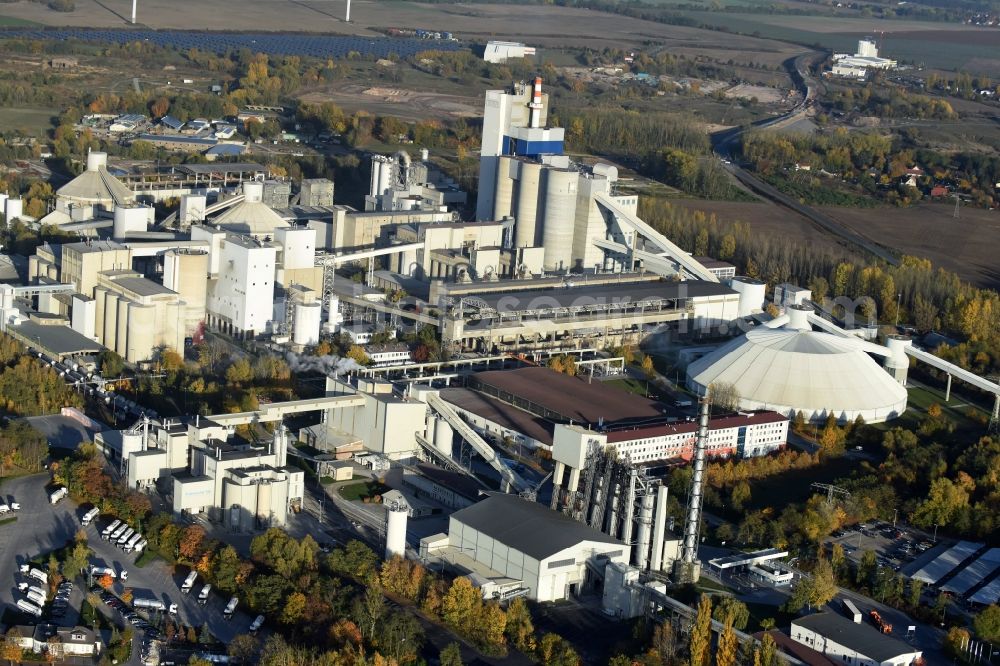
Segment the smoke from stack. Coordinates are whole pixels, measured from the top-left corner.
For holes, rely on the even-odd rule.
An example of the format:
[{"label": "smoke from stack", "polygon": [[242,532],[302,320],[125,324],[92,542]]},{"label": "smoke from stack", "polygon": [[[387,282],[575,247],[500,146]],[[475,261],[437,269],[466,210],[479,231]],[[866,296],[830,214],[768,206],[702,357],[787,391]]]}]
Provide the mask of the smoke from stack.
[{"label": "smoke from stack", "polygon": [[334,355],[320,356],[301,355],[293,352],[287,352],[285,358],[291,370],[295,372],[314,372],[324,374],[328,376],[338,376],[350,372],[361,371],[364,367],[351,358],[339,357]]}]

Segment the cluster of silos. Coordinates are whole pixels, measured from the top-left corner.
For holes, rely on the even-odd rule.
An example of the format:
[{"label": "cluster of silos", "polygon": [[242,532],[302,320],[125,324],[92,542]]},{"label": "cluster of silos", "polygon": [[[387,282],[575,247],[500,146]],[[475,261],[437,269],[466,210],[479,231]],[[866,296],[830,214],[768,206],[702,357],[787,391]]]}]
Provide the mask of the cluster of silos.
[{"label": "cluster of silos", "polygon": [[493,216],[497,221],[511,215],[516,219],[514,247],[544,247],[543,269],[550,271],[568,270],[571,266],[578,190],[579,172],[572,168],[561,168],[542,164],[536,161],[501,155],[496,174]]},{"label": "cluster of silos", "polygon": [[396,165],[394,158],[380,155],[372,155],[371,162],[370,196],[380,196],[388,190],[393,180],[393,173]]}]

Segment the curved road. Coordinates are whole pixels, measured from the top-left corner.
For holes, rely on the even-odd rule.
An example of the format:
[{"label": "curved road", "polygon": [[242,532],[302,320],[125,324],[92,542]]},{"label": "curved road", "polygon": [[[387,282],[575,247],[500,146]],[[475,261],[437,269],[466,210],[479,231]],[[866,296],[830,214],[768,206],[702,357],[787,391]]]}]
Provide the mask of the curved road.
[{"label": "curved road", "polygon": [[[715,135],[714,151],[724,162],[725,168],[741,183],[759,195],[808,219],[824,230],[892,265],[898,265],[899,259],[892,253],[825,214],[780,191],[736,164],[733,158],[745,128],[735,128]],[[818,58],[816,53],[802,55],[784,62],[803,95],[802,102],[786,114],[752,124],[753,128],[757,129],[789,124],[803,118],[816,95],[818,84],[809,73],[809,67]]]}]

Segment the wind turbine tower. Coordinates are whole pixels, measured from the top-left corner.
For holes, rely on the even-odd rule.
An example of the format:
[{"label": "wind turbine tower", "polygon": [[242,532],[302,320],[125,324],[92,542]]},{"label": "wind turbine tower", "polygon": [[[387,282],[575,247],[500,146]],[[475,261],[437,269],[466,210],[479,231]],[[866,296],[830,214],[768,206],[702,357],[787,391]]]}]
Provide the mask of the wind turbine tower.
[{"label": "wind turbine tower", "polygon": [[346,13],[345,22],[350,22],[351,0],[346,0]]},{"label": "wind turbine tower", "polygon": [[136,24],[136,18],[137,0],[132,0],[131,24],[134,25]]}]

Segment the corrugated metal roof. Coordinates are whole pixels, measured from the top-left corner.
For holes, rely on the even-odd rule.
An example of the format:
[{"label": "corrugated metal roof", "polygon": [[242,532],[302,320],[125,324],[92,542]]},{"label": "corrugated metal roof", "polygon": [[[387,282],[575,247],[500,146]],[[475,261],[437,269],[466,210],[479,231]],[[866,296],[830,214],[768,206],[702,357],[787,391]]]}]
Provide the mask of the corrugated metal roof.
[{"label": "corrugated metal roof", "polygon": [[487,498],[451,515],[455,520],[537,560],[543,560],[587,540],[625,547],[620,541],[541,504],[523,499],[517,496],[504,494],[492,494]]}]

